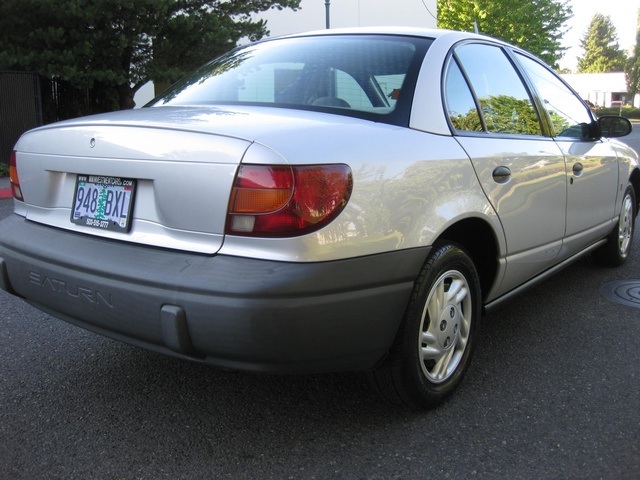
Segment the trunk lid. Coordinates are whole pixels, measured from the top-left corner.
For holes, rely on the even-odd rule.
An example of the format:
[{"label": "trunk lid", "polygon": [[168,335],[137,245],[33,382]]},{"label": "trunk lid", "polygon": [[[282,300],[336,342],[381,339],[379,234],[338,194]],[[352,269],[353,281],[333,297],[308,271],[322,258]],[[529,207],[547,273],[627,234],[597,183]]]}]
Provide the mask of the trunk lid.
[{"label": "trunk lid", "polygon": [[[59,123],[34,130],[23,135],[16,146],[19,178],[25,203],[16,207],[16,212],[33,221],[64,229],[121,240],[163,247],[211,254],[216,252],[222,245],[229,195],[236,170],[251,142],[223,134],[214,134],[211,124],[204,128],[202,120],[185,115],[169,121],[153,118],[140,111],[129,111]],[[78,175],[136,179],[130,230],[126,232],[114,231],[73,223],[71,218]]]}]

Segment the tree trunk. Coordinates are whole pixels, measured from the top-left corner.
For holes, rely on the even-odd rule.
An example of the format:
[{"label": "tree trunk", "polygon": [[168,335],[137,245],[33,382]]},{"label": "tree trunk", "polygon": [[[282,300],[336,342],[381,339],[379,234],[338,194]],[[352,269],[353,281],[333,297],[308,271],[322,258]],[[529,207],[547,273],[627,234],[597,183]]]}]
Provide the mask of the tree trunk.
[{"label": "tree trunk", "polygon": [[117,88],[119,99],[119,107],[121,110],[128,109],[132,109],[136,106],[133,98],[134,94],[134,90],[127,85],[122,85]]}]

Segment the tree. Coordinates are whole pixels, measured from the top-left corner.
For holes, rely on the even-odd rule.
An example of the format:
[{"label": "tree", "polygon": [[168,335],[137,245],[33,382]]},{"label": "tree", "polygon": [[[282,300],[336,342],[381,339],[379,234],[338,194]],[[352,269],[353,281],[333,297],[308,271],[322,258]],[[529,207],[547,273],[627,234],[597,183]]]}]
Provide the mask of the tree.
[{"label": "tree", "polygon": [[637,15],[637,27],[635,47],[631,56],[627,60],[625,72],[626,74],[627,88],[628,96],[632,102],[636,94],[640,92],[640,9]]},{"label": "tree", "polygon": [[100,90],[104,103],[121,108],[132,108],[134,93],[149,80],[166,83],[171,82],[208,60],[233,48],[241,38],[256,40],[268,33],[265,21],[253,20],[250,14],[274,8],[297,8],[301,0],[8,0],[0,0],[0,70],[31,70],[49,78],[53,77],[67,81],[75,87]]},{"label": "tree", "polygon": [[584,56],[578,58],[578,71],[581,73],[594,73],[623,71],[626,62],[624,51],[620,49],[617,38],[616,30],[609,16],[596,13],[593,17],[586,33],[581,41],[581,46],[584,51]]},{"label": "tree", "polygon": [[464,31],[473,31],[476,25],[480,33],[498,37],[523,48],[535,54],[555,68],[565,49],[561,45],[562,36],[567,32],[563,25],[572,15],[572,10],[566,0],[530,0],[525,2],[521,0],[438,0],[438,27]]}]

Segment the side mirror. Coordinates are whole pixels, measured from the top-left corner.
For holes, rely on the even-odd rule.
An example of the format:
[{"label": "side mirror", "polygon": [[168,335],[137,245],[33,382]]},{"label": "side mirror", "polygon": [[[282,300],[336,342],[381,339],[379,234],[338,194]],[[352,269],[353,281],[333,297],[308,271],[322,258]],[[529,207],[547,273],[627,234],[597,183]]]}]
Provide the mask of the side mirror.
[{"label": "side mirror", "polygon": [[603,137],[613,138],[616,137],[622,137],[631,133],[632,129],[632,123],[627,119],[620,116],[606,115],[598,118],[598,123]]}]

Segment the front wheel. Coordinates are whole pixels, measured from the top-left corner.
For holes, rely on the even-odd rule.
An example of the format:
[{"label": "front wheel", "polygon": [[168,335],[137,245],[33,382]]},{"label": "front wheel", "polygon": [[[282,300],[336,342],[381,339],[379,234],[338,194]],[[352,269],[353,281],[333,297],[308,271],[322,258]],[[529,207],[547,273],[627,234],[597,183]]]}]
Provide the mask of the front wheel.
[{"label": "front wheel", "polygon": [[636,207],[635,192],[632,185],[628,185],[622,198],[622,203],[620,215],[616,226],[609,236],[606,244],[594,251],[594,257],[601,264],[609,266],[620,266],[625,262],[631,250],[635,225]]},{"label": "front wheel", "polygon": [[467,370],[476,341],[481,311],[479,279],[474,263],[464,249],[451,242],[434,247],[417,280],[402,324],[387,358],[369,377],[373,387],[390,403],[411,408],[428,408],[439,404],[457,388]]}]

